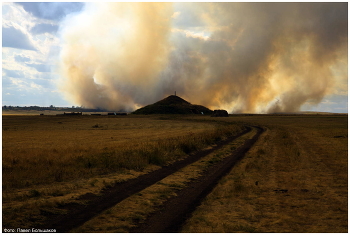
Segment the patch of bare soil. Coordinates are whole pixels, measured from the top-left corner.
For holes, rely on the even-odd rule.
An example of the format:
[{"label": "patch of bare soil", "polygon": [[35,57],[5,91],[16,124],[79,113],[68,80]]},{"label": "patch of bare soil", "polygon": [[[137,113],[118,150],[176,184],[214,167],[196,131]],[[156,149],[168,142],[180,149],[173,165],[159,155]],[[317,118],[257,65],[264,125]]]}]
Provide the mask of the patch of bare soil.
[{"label": "patch of bare soil", "polygon": [[[80,197],[77,202],[63,205],[59,208],[69,211],[63,215],[50,214],[46,214],[47,221],[40,226],[44,228],[54,228],[58,232],[67,232],[81,225],[88,220],[132,195],[142,190],[159,181],[167,176],[192,163],[220,148],[237,138],[247,133],[251,130],[251,127],[246,127],[246,130],[219,143],[212,148],[201,151],[182,160],[181,160],[145,175],[115,185],[102,191],[99,195],[91,194],[87,194]],[[207,173],[214,179],[209,183],[202,181],[202,184],[212,188],[218,178],[228,170],[222,169],[220,168],[229,168],[225,165],[239,160],[253,143],[249,140],[239,152],[235,151],[235,156],[226,160],[220,166],[216,166],[222,170],[216,172],[215,174],[210,171]],[[166,224],[174,225],[174,222],[167,222]],[[200,191],[206,192],[207,188],[205,189],[200,189]],[[180,197],[188,197],[187,193]],[[203,197],[203,192],[199,195]],[[194,196],[198,201],[198,196]]]}]

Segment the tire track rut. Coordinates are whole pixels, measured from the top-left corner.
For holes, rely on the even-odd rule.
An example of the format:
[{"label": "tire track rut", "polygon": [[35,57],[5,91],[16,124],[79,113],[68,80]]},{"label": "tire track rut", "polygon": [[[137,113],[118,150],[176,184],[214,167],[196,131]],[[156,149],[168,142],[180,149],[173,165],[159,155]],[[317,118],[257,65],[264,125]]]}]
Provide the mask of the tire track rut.
[{"label": "tire track rut", "polygon": [[64,215],[47,215],[47,222],[41,227],[46,228],[54,228],[58,232],[68,232],[73,229],[78,227],[95,216],[134,194],[150,186],[184,167],[221,148],[241,136],[251,131],[252,127],[246,126],[244,131],[223,141],[220,141],[217,145],[210,149],[200,151],[184,159],[175,162],[167,166],[165,166],[157,170],[130,180],[124,182],[118,183],[112,187],[103,191],[102,190],[102,195],[89,194],[81,196],[78,200],[87,200],[86,204],[71,203],[63,205],[59,208],[68,210],[68,213]]},{"label": "tire track rut", "polygon": [[211,167],[199,178],[177,193],[177,196],[170,199],[160,207],[162,208],[152,215],[143,223],[130,231],[136,233],[163,233],[178,232],[182,225],[199,204],[203,198],[211,192],[221,178],[225,176],[233,167],[236,163],[240,161],[258,139],[260,135],[264,132],[263,128],[256,126],[257,132],[253,138],[246,140],[242,146],[233,151],[233,153],[217,164]]}]

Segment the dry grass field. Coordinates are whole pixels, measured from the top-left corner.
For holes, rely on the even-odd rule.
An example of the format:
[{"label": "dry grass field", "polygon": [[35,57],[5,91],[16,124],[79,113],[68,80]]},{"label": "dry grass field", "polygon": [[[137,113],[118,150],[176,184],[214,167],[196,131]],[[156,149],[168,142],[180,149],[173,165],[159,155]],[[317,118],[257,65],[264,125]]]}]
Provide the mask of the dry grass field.
[{"label": "dry grass field", "polygon": [[[163,120],[148,118],[113,118],[106,116],[102,117],[84,116],[71,117],[67,116],[3,116],[3,189],[19,188],[41,184],[66,181],[74,179],[113,172],[118,169],[127,168],[125,169],[141,170],[150,163],[158,164],[177,157],[187,151],[191,151],[190,141],[196,139],[196,134],[204,132],[212,133],[217,130],[215,125],[201,122],[191,122],[172,120]],[[175,139],[179,146],[172,145],[174,152],[169,149]],[[161,155],[162,151],[167,152],[166,156]],[[137,154],[139,150],[143,154]],[[148,153],[149,157],[144,157]]]},{"label": "dry grass field", "polygon": [[224,126],[220,123],[195,120],[184,120],[175,116],[170,118],[166,116],[75,116],[4,115],[2,128],[3,138],[2,146],[3,180],[3,226],[12,226],[31,223],[25,218],[21,221],[18,217],[32,217],[36,213],[40,213],[39,209],[48,207],[53,208],[60,204],[68,202],[85,193],[97,193],[103,188],[115,183],[139,176],[170,162],[184,157],[191,152],[207,147],[227,135],[239,132],[241,128],[236,125]]},{"label": "dry grass field", "polygon": [[143,190],[126,199],[97,216],[92,219],[73,231],[78,233],[85,232],[106,232],[110,233],[121,232],[128,232],[136,225],[135,221],[140,222],[144,221],[150,214],[155,212],[159,206],[172,196],[176,196],[177,191],[185,187],[187,183],[188,183],[202,175],[204,170],[216,162],[228,156],[232,151],[234,149],[241,145],[246,140],[254,135],[256,131],[254,131],[240,137],[223,148],[208,155],[193,164],[186,167]]},{"label": "dry grass field", "polygon": [[220,183],[197,209],[190,220],[184,226],[181,232],[208,232],[212,233],[227,232],[286,232],[301,233],[312,232],[323,233],[348,232],[348,116],[340,116],[306,115],[308,116],[265,116],[230,117],[227,121],[252,123],[267,127],[267,130],[246,156]]},{"label": "dry grass field", "polygon": [[[243,125],[256,125],[264,127],[266,131],[241,162],[226,176],[197,209],[183,227],[181,232],[347,232],[348,210],[348,115],[294,115],[288,116],[278,115],[231,116],[227,118],[214,118],[206,116],[131,115],[127,116],[75,116],[3,115],[2,137],[3,175],[3,227],[30,227],[50,213],[66,213],[57,207],[69,202],[86,193],[99,193],[101,189],[115,183],[133,178],[158,168],[170,162],[184,157],[188,154],[207,147],[229,135],[240,132]],[[199,170],[243,141],[247,136],[243,136],[231,145],[172,175],[106,211],[75,231],[80,232],[127,232],[136,220],[141,220],[160,203],[175,194],[174,192],[196,176]]]}]

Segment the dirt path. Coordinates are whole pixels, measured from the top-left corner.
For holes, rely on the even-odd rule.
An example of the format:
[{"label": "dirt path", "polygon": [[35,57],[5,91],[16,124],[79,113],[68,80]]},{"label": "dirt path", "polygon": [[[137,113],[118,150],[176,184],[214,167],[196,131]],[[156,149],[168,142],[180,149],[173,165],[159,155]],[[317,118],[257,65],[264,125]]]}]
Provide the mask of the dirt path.
[{"label": "dirt path", "polygon": [[[214,151],[219,149],[226,145],[235,139],[251,131],[252,127],[247,127],[244,131],[223,141],[220,142],[213,148],[201,151],[184,159],[150,173],[128,181],[117,184],[111,188],[104,190],[101,194],[103,195],[96,195],[90,194],[81,196],[79,200],[87,201],[85,204],[73,203],[61,206],[61,209],[67,209],[68,213],[64,215],[46,215],[48,219],[46,223],[41,227],[48,228],[55,228],[57,232],[67,232],[81,225],[88,220],[132,195],[142,190],[159,181],[169,175],[188,165],[213,152]],[[253,143],[253,139],[257,139],[258,135],[257,134],[254,138],[248,141],[240,148],[234,152],[232,159],[240,159]],[[216,179],[224,173],[224,170],[223,173],[218,172],[214,175],[211,173],[207,175],[213,175],[212,177]],[[225,159],[220,165],[225,165],[232,161]],[[215,179],[213,183],[207,184],[205,181],[203,184],[208,186],[214,184]]]},{"label": "dirt path", "polygon": [[149,217],[145,222],[138,227],[132,230],[131,232],[140,233],[157,233],[161,232],[163,233],[178,232],[183,223],[200,203],[203,198],[212,190],[220,179],[227,174],[238,161],[243,158],[245,154],[254,144],[264,130],[259,127],[254,127],[258,130],[252,139],[248,139],[242,146],[238,148],[229,156],[222,161],[208,169],[206,173],[201,177],[192,183],[191,183],[184,189],[177,193],[177,196],[170,199],[154,214]]}]

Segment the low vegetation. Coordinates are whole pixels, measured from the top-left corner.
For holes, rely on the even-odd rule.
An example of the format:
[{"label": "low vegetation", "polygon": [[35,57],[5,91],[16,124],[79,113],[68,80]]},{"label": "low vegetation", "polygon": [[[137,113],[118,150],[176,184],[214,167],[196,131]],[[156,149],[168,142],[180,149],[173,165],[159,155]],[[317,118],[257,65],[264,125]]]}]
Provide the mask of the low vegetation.
[{"label": "low vegetation", "polygon": [[197,178],[203,174],[207,168],[231,154],[232,150],[242,145],[244,141],[250,138],[255,134],[255,130],[240,137],[226,146],[208,155],[196,162],[182,169],[134,195],[126,199],[87,222],[85,224],[74,230],[71,232],[106,232],[110,233],[123,232],[128,232],[139,223],[144,221],[150,214],[155,212],[165,201],[171,197],[176,196],[177,191],[185,187],[187,183]]},{"label": "low vegetation", "polygon": [[286,232],[299,233],[311,232],[324,233],[348,232],[348,157],[348,135],[347,116],[270,116],[269,118],[253,116],[241,117],[231,117],[229,121],[243,121],[266,126],[268,129],[244,158],[220,183],[205,200],[183,227],[182,232],[192,233],[251,232],[273,232],[282,233]]},{"label": "low vegetation", "polygon": [[184,157],[193,152],[209,146],[226,137],[240,132],[241,127],[234,125],[224,126],[218,122],[206,122],[195,120],[187,120],[177,116],[159,116],[136,117],[131,115],[126,117],[116,116],[76,116],[72,117],[62,116],[3,116],[3,204],[4,226],[32,225],[31,218],[38,222],[44,218],[46,213],[61,213],[57,206],[71,201],[86,193],[98,194],[101,189],[109,187],[115,183],[133,178]]},{"label": "low vegetation", "polygon": [[[203,115],[165,115],[87,116],[68,117],[62,116],[3,116],[3,227],[34,226],[34,221],[43,221],[48,214],[67,213],[58,206],[70,202],[77,202],[76,198],[87,193],[98,194],[102,188],[107,188],[118,182],[137,177],[201,149],[208,147],[218,141],[241,131],[243,125],[262,126],[267,130],[246,155],[205,199],[182,228],[181,232],[347,232],[348,204],[348,128],[347,115],[253,115],[249,116],[239,115],[226,118],[214,118]],[[253,133],[249,133],[225,148],[206,157],[125,200],[102,213],[75,230],[75,232],[127,232],[136,224],[143,220],[168,198],[172,196],[189,181],[200,175],[202,170],[218,161],[238,146]]]},{"label": "low vegetation", "polygon": [[[161,166],[214,143],[219,140],[239,131],[238,127],[231,124],[230,128],[196,122],[169,120],[156,120],[141,118],[109,118],[73,117],[69,118],[45,117],[34,117],[17,117],[3,118],[3,190],[7,190],[55,182],[61,182],[107,174],[124,170],[132,170],[141,171],[149,165],[156,165]],[[48,123],[44,124],[40,118],[45,118]],[[99,124],[90,124],[99,121]]]}]

